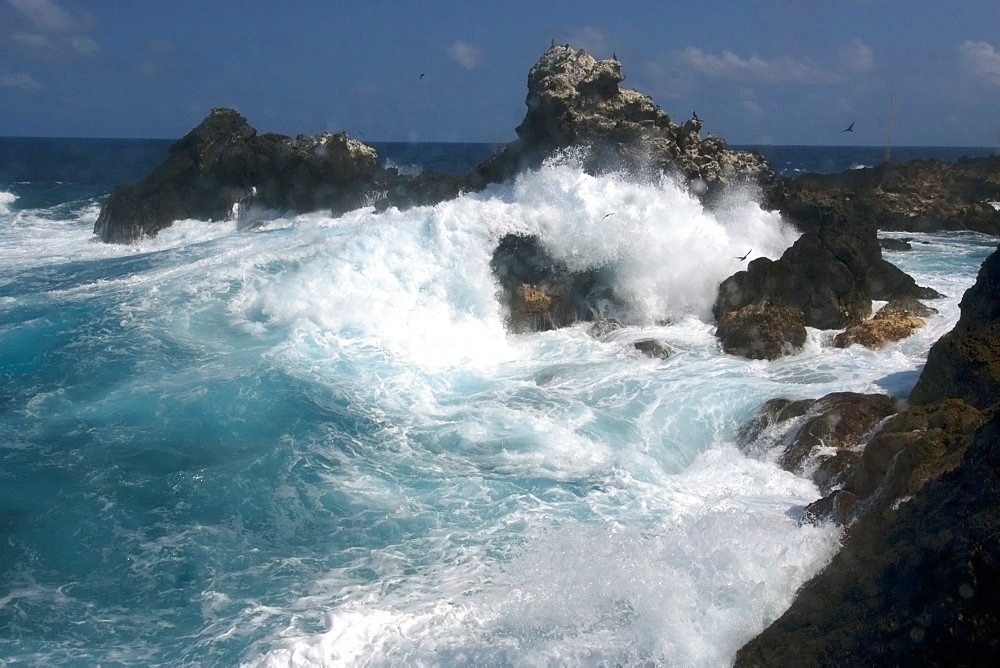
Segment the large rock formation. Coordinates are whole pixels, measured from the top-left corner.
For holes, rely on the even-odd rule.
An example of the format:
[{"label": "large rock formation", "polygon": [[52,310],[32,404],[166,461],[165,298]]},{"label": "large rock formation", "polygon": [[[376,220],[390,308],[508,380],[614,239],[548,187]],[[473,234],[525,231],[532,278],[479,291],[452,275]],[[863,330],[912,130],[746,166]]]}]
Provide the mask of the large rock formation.
[{"label": "large rock formation", "polygon": [[[849,526],[842,550],[822,572],[803,586],[789,610],[737,654],[736,666],[833,665],[976,665],[1000,658],[1000,514],[1000,375],[994,374],[998,349],[994,337],[1000,318],[1000,248],[985,261],[976,283],[962,299],[960,323],[939,342],[950,354],[929,360],[911,396],[912,407],[889,418],[864,446],[859,461],[840,475],[841,484],[806,510],[804,520],[829,518]],[[758,430],[759,417],[746,431]]]},{"label": "large rock formation", "polygon": [[830,175],[808,174],[787,182],[782,209],[810,228],[821,221],[823,210],[836,210],[854,220],[867,222],[883,230],[926,232],[945,230],[970,230],[1000,236],[1000,211],[996,202],[1000,201],[1000,155],[986,158],[964,158],[952,164],[936,160],[919,160],[902,163],[884,163],[874,168],[856,169]]},{"label": "large rock formation", "polygon": [[931,298],[941,296],[934,290],[917,286],[911,277],[883,259],[874,227],[865,225],[849,225],[837,220],[804,234],[776,262],[764,257],[751,261],[747,269],[731,276],[720,285],[713,312],[720,322],[727,314],[753,304],[767,303],[801,310],[805,325],[822,329],[839,329],[861,322],[870,315],[872,299],[889,300],[902,297]]},{"label": "large rock formation", "polygon": [[379,168],[375,150],[341,133],[291,137],[275,134],[258,135],[243,116],[231,109],[214,109],[196,128],[172,145],[167,159],[140,183],[118,187],[103,205],[94,231],[103,242],[130,243],[144,236],[152,236],[181,218],[214,221],[230,218],[249,206],[293,212],[328,210],[336,214],[365,205],[408,205],[434,202],[457,195],[464,185],[459,179],[426,172],[417,177],[402,177],[396,170]]},{"label": "large rock formation", "polygon": [[623,170],[638,176],[665,172],[677,174],[696,184],[698,190],[712,190],[723,184],[750,181],[766,186],[777,181],[766,160],[757,153],[727,150],[723,140],[713,136],[700,137],[701,122],[696,116],[678,125],[646,95],[618,86],[624,79],[619,61],[615,58],[598,61],[585,51],[571,48],[567,45],[552,45],[529,71],[525,118],[517,128],[518,139],[502,148],[478,167],[476,176],[484,182],[505,180],[526,167],[536,167],[546,158],[567,147],[586,148],[585,167],[594,172]]},{"label": "large rock formation", "polygon": [[880,309],[873,317],[858,324],[852,325],[835,337],[834,346],[844,348],[854,344],[859,344],[872,349],[879,349],[891,342],[903,339],[925,324],[924,318],[937,313],[936,309],[931,308],[912,298],[902,298],[891,301]]}]

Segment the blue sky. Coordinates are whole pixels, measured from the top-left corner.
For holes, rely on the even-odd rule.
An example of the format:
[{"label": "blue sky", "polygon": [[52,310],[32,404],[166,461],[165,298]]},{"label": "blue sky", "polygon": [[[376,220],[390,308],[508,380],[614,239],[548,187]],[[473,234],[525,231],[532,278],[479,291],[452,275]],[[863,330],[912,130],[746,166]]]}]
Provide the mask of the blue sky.
[{"label": "blue sky", "polygon": [[[491,2],[431,0],[229,1],[195,0],[0,0],[0,136],[178,137],[197,124],[213,106],[231,106],[241,111],[258,130],[293,134],[343,130],[366,141],[509,141],[523,116],[527,71],[553,40],[622,61],[627,86],[648,94],[678,121],[696,111],[709,131],[733,143],[884,145],[890,99],[894,100],[893,144],[1000,146],[1000,1],[888,0],[659,1]],[[839,132],[855,121],[855,133]]]}]

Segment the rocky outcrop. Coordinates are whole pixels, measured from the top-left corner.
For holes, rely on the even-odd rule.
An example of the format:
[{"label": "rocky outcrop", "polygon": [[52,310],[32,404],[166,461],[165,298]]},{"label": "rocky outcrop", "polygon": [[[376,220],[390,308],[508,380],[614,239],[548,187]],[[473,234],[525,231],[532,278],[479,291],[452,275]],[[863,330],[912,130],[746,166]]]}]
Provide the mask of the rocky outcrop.
[{"label": "rocky outcrop", "polygon": [[929,403],[952,397],[960,398],[981,409],[1000,401],[1000,247],[982,263],[975,285],[965,293],[960,304],[961,315],[955,327],[931,347],[924,369],[910,396],[910,402],[917,405]]},{"label": "rocky outcrop", "polygon": [[860,460],[864,438],[883,420],[898,411],[897,403],[883,394],[832,393],[821,398],[794,401],[779,398],[770,400],[740,429],[736,439],[739,446],[744,452],[762,454],[778,449],[778,463],[783,469],[809,476],[825,494],[842,484],[851,467]]},{"label": "rocky outcrop", "polygon": [[507,306],[507,328],[514,333],[549,330],[568,326],[580,321],[600,320],[613,305],[620,305],[613,292],[608,270],[596,269],[579,272],[571,271],[565,263],[553,257],[542,245],[536,237],[508,234],[500,240],[491,260],[491,269],[500,287],[500,301]]},{"label": "rocky outcrop", "polygon": [[720,315],[716,335],[719,339],[724,352],[741,356],[751,359],[765,359],[770,360],[800,351],[805,342],[807,334],[802,310],[778,304],[769,304],[766,299],[758,303],[749,304],[738,309],[724,312]]},{"label": "rocky outcrop", "polygon": [[857,344],[873,349],[879,349],[890,343],[907,337],[925,324],[924,318],[938,312],[909,297],[891,301],[880,309],[872,318],[851,326],[834,338],[834,346],[842,348]]},{"label": "rocky outcrop", "polygon": [[841,551],[823,571],[803,586],[789,610],[737,653],[735,666],[935,665],[990,665],[1000,656],[1000,532],[1000,447],[1000,413],[979,429],[965,435],[966,451],[957,468],[930,481],[908,502],[889,504],[881,513],[867,515],[854,526]]},{"label": "rocky outcrop", "polygon": [[623,171],[639,176],[667,173],[678,174],[694,184],[698,192],[706,193],[726,184],[750,181],[766,187],[778,181],[767,163],[758,153],[728,150],[723,140],[713,136],[700,137],[701,121],[695,116],[678,125],[647,96],[619,85],[625,79],[618,59],[597,60],[584,50],[553,44],[529,71],[525,118],[517,128],[518,139],[502,148],[478,167],[476,175],[483,182],[503,181],[521,170],[537,166],[546,158],[567,147],[586,148],[585,168],[592,172]]},{"label": "rocky outcrop", "polygon": [[931,298],[941,296],[934,290],[917,286],[913,279],[882,258],[874,227],[848,224],[835,222],[804,234],[777,260],[758,258],[750,262],[747,269],[731,276],[720,285],[712,313],[721,322],[725,315],[753,304],[767,304],[798,309],[803,313],[805,325],[822,329],[839,329],[861,322],[870,315],[872,299],[889,300],[900,297]]},{"label": "rocky outcrop", "polygon": [[258,135],[243,116],[231,109],[214,109],[197,127],[170,147],[168,158],[140,183],[117,187],[104,204],[93,230],[103,242],[130,243],[144,236],[153,236],[177,220],[192,219],[211,221],[230,219],[249,207],[296,212],[327,210],[335,214],[363,206],[403,206],[435,202],[458,194],[465,185],[460,179],[426,172],[417,177],[401,176],[396,170],[380,168],[374,149],[341,133],[291,137],[275,134]]},{"label": "rocky outcrop", "polygon": [[930,359],[910,397],[911,407],[887,419],[864,446],[859,461],[842,476],[843,483],[806,509],[804,520],[831,519],[848,527],[843,546],[830,565],[802,587],[789,610],[737,653],[736,666],[831,665],[972,665],[1000,658],[1000,535],[995,531],[1000,518],[1000,377],[991,371],[997,346],[991,336],[1000,320],[1000,249],[985,261],[974,286],[963,296],[961,317],[954,330],[939,341],[949,354]]},{"label": "rocky outcrop", "polygon": [[808,174],[788,182],[785,187],[785,201],[782,208],[795,218],[810,226],[819,222],[818,212],[831,209],[849,213],[850,220],[867,222],[882,230],[924,232],[947,230],[969,230],[1000,236],[1000,210],[992,202],[1000,201],[1000,155],[983,158],[964,158],[954,163],[937,160],[919,160],[902,163],[884,163],[874,168],[856,169],[830,175]]}]

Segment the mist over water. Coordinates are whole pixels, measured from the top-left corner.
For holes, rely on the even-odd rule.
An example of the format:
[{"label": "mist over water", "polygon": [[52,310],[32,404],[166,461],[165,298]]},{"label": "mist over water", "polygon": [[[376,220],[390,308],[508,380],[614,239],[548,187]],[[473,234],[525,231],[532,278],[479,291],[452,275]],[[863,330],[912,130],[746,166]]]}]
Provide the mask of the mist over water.
[{"label": "mist over water", "polygon": [[[798,512],[819,494],[809,481],[776,468],[773,452],[746,457],[732,443],[733,430],[765,399],[817,397],[836,390],[908,394],[931,343],[955,323],[960,298],[995,241],[974,235],[921,235],[914,251],[885,256],[947,297],[923,331],[880,352],[829,347],[831,333],[812,330],[804,353],[772,362],[751,362],[719,352],[709,311],[719,281],[744,266],[736,257],[777,257],[796,239],[796,232],[741,192],[709,211],[669,180],[646,184],[586,175],[569,159],[504,184],[429,208],[275,217],[249,233],[243,224],[184,221],[132,247],[92,242],[99,201],[85,198],[43,207],[24,207],[12,185],[0,197],[0,600],[0,658],[37,663],[216,663],[258,665],[726,665],[740,645],[784,611],[797,587],[832,556],[839,536],[833,527],[798,526]],[[574,268],[609,267],[618,293],[629,295],[629,327],[599,341],[583,325],[541,334],[508,335],[488,261],[501,236],[513,232],[538,235],[550,252]],[[648,360],[629,344],[648,336],[668,342],[677,353],[667,360]]]}]

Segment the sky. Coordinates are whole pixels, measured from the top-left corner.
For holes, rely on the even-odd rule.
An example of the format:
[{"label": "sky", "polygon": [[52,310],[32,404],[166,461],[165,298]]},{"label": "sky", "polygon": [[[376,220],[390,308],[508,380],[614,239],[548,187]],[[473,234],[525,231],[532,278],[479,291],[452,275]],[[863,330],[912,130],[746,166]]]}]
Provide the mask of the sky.
[{"label": "sky", "polygon": [[347,0],[266,2],[262,0],[0,0],[0,136],[179,138],[215,107],[235,107],[260,131],[293,134],[343,131],[363,141],[510,142],[524,116],[527,72],[553,41],[585,49],[598,58],[618,57],[626,78],[622,85],[647,94],[679,123],[696,111],[707,132],[739,144],[1000,146],[1000,0],[852,0],[606,1]]}]

